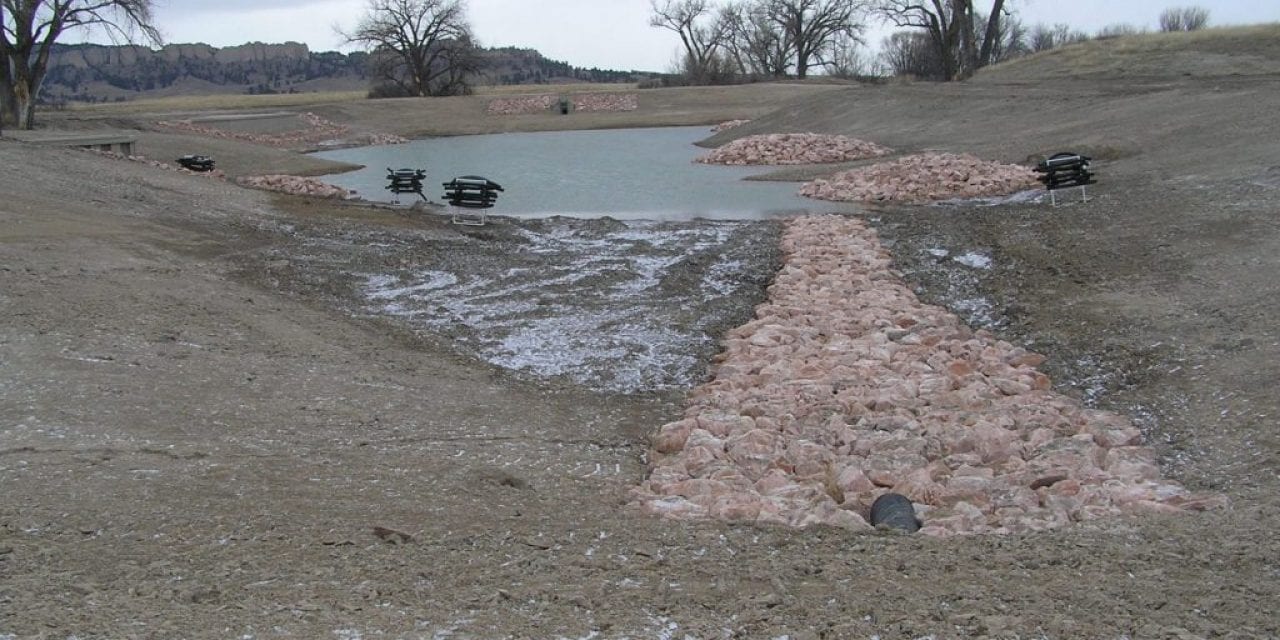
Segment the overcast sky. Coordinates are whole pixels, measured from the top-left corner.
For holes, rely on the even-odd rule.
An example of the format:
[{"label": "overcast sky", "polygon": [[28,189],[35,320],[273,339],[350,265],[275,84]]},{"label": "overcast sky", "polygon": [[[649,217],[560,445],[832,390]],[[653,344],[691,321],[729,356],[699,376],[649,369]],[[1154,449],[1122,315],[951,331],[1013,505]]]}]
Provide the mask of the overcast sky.
[{"label": "overcast sky", "polygon": [[[553,59],[566,61],[576,66],[661,71],[669,69],[680,45],[674,33],[649,27],[650,0],[467,0],[468,11],[476,36],[484,46],[513,46],[534,48]],[[334,25],[351,28],[367,5],[367,0],[155,0],[157,21],[168,43],[202,42],[220,47],[254,41],[271,42],[297,41],[307,43],[315,51],[341,49]],[[1194,5],[1209,9],[1213,25],[1280,22],[1280,0],[1006,0],[1026,23],[1067,23],[1091,33],[1109,24],[1124,23],[1155,28],[1160,11],[1170,6]],[[869,36],[874,46],[887,30],[879,26]],[[979,7],[988,1],[978,0]]]}]

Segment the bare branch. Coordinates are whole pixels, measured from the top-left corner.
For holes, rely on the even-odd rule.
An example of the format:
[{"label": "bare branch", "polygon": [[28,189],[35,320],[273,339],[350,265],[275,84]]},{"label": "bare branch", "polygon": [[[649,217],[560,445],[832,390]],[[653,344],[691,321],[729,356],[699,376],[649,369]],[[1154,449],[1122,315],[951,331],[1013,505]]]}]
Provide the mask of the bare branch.
[{"label": "bare branch", "polygon": [[0,95],[5,98],[4,110],[22,129],[34,126],[34,108],[40,93],[53,45],[68,29],[101,30],[114,40],[118,38],[132,42],[138,34],[144,42],[158,44],[163,40],[153,24],[152,0],[0,0],[0,53],[5,71],[0,77]]},{"label": "bare branch", "polygon": [[452,95],[469,91],[469,80],[478,68],[474,43],[462,0],[370,0],[366,13],[350,33],[340,32],[349,43],[363,45],[373,54],[374,74],[397,87],[405,94],[419,96]]}]

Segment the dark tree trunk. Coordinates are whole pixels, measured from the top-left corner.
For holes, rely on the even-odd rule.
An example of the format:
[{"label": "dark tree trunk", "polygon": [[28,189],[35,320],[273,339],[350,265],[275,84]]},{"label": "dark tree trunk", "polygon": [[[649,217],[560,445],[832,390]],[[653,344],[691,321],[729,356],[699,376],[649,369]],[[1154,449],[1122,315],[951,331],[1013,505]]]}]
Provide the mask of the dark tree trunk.
[{"label": "dark tree trunk", "polygon": [[978,56],[975,38],[973,7],[973,0],[952,0],[952,25],[957,32],[958,52],[957,77],[961,79],[966,78],[974,73]]},{"label": "dark tree trunk", "polygon": [[0,54],[0,126],[7,124],[11,125],[16,123],[17,118],[16,111],[16,97],[14,93],[7,55]]},{"label": "dark tree trunk", "polygon": [[988,18],[978,62],[980,67],[990,66],[995,49],[996,39],[1000,34],[1000,29],[1004,0],[994,0],[992,8]]}]

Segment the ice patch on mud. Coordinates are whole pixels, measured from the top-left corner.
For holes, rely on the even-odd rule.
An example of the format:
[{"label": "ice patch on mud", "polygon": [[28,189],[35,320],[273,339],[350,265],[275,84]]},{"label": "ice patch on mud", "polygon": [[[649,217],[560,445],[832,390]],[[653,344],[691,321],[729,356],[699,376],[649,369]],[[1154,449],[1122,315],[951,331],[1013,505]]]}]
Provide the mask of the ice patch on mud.
[{"label": "ice patch on mud", "polygon": [[554,221],[519,229],[512,259],[519,265],[487,272],[475,265],[425,265],[398,273],[367,274],[362,290],[370,312],[403,318],[413,325],[449,335],[491,364],[537,376],[562,377],[595,389],[628,393],[690,386],[702,373],[706,354],[715,347],[715,328],[733,319],[724,301],[768,280],[768,274],[750,273],[763,267],[757,248],[760,223],[736,222],[663,223],[647,221],[605,224]]},{"label": "ice patch on mud", "polygon": [[[945,306],[971,326],[977,328],[998,328],[1007,322],[993,301],[981,292],[980,279],[986,275],[980,273],[992,271],[996,265],[989,252],[977,250],[958,250],[948,249],[940,243],[927,243],[916,248],[917,254],[916,260],[898,265],[906,277],[928,282],[934,290],[937,302]],[[926,289],[922,286],[916,286],[916,294],[923,294]]]},{"label": "ice patch on mud", "polygon": [[992,268],[993,261],[990,256],[974,252],[970,252],[953,258],[954,261],[960,264],[971,268],[989,270]]},{"label": "ice patch on mud", "polygon": [[1027,204],[1040,203],[1045,197],[1046,191],[1039,189],[1030,189],[1003,196],[972,198],[960,198],[944,200],[936,202],[931,206],[972,206],[989,207],[1014,204]]}]

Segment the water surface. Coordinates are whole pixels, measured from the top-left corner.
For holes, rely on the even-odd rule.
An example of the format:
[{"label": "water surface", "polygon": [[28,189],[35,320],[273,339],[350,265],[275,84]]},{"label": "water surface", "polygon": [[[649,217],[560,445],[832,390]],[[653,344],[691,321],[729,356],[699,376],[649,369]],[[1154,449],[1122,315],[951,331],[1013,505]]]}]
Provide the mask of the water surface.
[{"label": "water surface", "polygon": [[[742,179],[768,169],[701,165],[691,161],[707,151],[692,144],[710,134],[706,127],[672,127],[662,128],[498,134],[425,139],[402,145],[354,148],[317,153],[321,158],[366,166],[362,170],[322,178],[332,184],[357,191],[363,199],[391,202],[393,196],[386,189],[386,168],[426,169],[428,199],[443,202],[441,183],[461,175],[481,175],[502,185],[506,190],[490,213],[527,217],[564,216],[672,220],[700,218],[723,219],[758,219],[797,213],[846,210],[848,206],[796,197],[797,183],[751,182]],[[412,202],[410,195],[401,195],[401,202]]]}]

